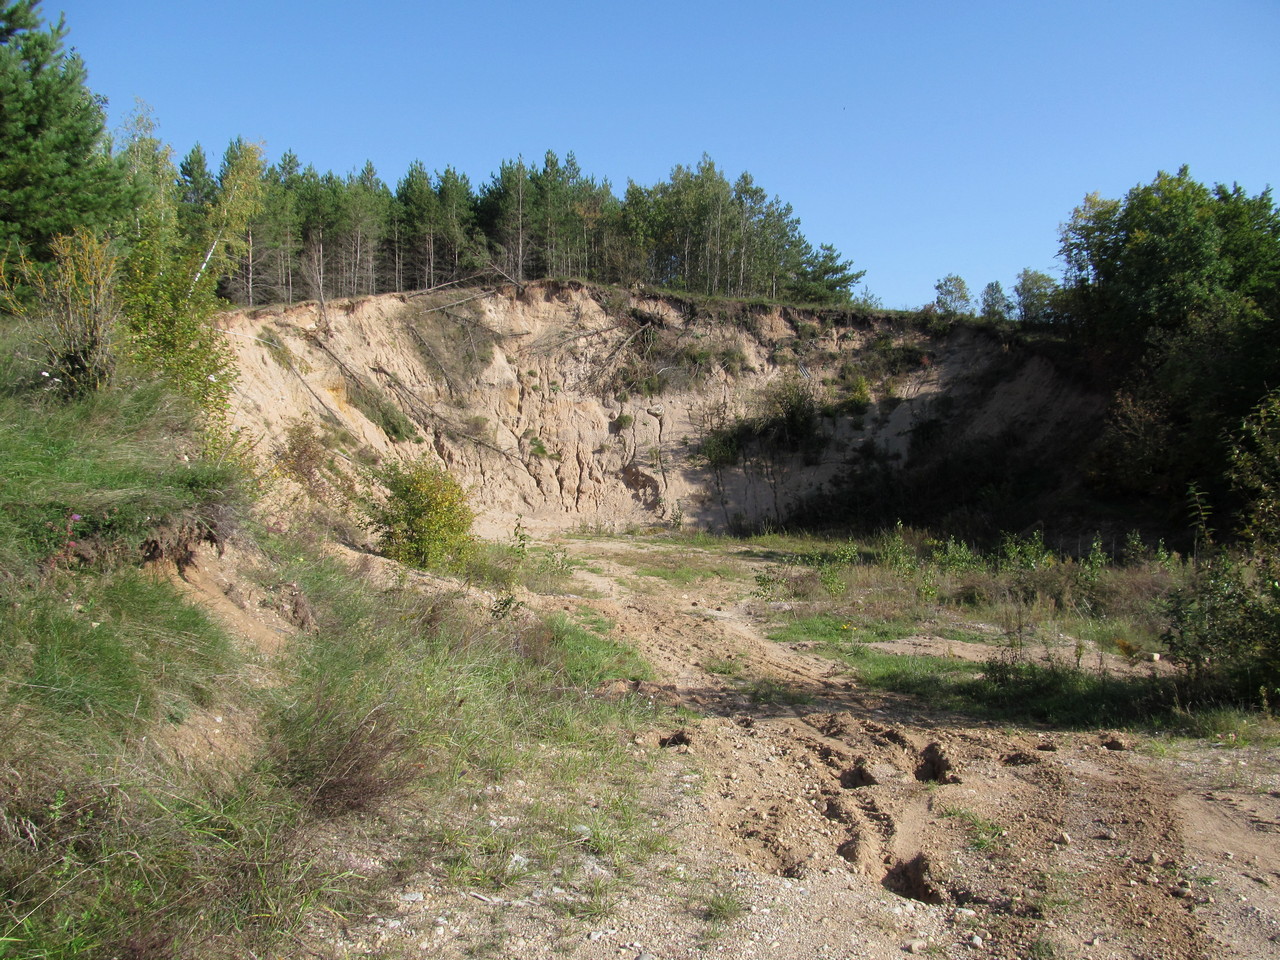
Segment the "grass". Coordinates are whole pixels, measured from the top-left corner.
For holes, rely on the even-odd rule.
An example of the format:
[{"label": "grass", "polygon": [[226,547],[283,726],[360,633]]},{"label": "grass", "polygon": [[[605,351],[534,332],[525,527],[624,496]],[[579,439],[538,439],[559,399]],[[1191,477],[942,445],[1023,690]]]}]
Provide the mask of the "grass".
[{"label": "grass", "polygon": [[977,851],[986,852],[1000,848],[1004,845],[1001,826],[964,808],[949,808],[942,809],[941,816],[949,818],[956,818],[965,824],[970,835],[968,844],[970,848]]},{"label": "grass", "polygon": [[737,890],[730,888],[719,888],[707,895],[702,902],[703,917],[709,923],[715,926],[725,925],[738,919],[746,913],[748,907]]},{"label": "grass", "polygon": [[1172,726],[1184,735],[1213,741],[1225,747],[1236,748],[1253,746],[1270,747],[1280,745],[1280,722],[1275,717],[1254,711],[1233,707],[1210,707],[1178,714]]},{"label": "grass", "polygon": [[757,678],[744,681],[739,688],[754,703],[764,705],[799,705],[812,702],[813,696],[791,685],[771,678]]},{"label": "grass", "polygon": [[0,610],[0,673],[10,687],[8,701],[43,717],[66,738],[138,736],[153,721],[181,722],[192,710],[212,704],[219,678],[234,669],[238,659],[225,635],[201,611],[182,602],[173,586],[157,576],[126,568],[87,582],[63,576],[60,595],[38,594]]},{"label": "grass", "polygon": [[[580,613],[531,624],[527,614],[498,621],[447,596],[421,594],[409,579],[377,588],[309,543],[243,530],[262,546],[261,591],[269,597],[283,584],[306,597],[316,623],[270,663],[241,646],[162,577],[140,566],[144,555],[182,557],[200,539],[225,536],[244,516],[238,468],[214,454],[187,408],[157,388],[124,386],[66,402],[32,389],[11,368],[0,372],[0,858],[0,959],[61,960],[84,956],[231,957],[272,954],[312,916],[365,910],[396,873],[355,878],[323,837],[347,834],[353,821],[390,803],[432,811],[425,834],[397,837],[409,863],[444,862],[461,882],[514,883],[557,865],[570,875],[589,859],[605,862],[616,877],[664,845],[639,797],[641,774],[627,732],[654,719],[654,706],[637,698],[592,695],[610,677],[645,678],[650,670],[605,619]],[[572,572],[562,556],[500,554],[485,561],[512,584],[533,569],[549,583]],[[496,831],[487,822],[507,807],[500,786],[516,770],[539,799],[518,830]],[[585,903],[603,903],[608,896],[588,889]]]},{"label": "grass", "polygon": [[1008,647],[992,647],[991,656],[983,663],[944,657],[885,653],[867,645],[868,640],[890,640],[922,632],[901,621],[860,621],[823,614],[793,620],[770,634],[778,641],[815,640],[820,644],[819,651],[846,664],[862,685],[917,697],[935,707],[987,719],[1050,723],[1074,727],[1139,724],[1160,727],[1171,723],[1166,682],[1143,677],[1122,678],[1064,664],[1032,662]]},{"label": "grass", "polygon": [[[268,581],[296,584],[315,610],[317,629],[278,663],[279,684],[264,688],[248,681],[247,662],[201,612],[184,604],[167,583],[130,569],[66,578],[63,593],[5,611],[9,717],[19,690],[26,723],[7,737],[0,775],[8,792],[0,834],[0,878],[11,895],[0,913],[0,957],[159,956],[199,948],[202,956],[240,956],[268,948],[313,910],[349,909],[376,894],[378,879],[346,876],[336,862],[310,852],[309,834],[393,800],[432,809],[434,827],[418,841],[456,882],[498,888],[559,867],[571,874],[587,858],[601,858],[616,875],[664,846],[638,796],[636,768],[622,733],[653,718],[653,707],[633,698],[596,699],[589,692],[608,677],[644,677],[649,670],[599,616],[562,616],[532,630],[475,618],[450,598],[425,596],[405,585],[379,590],[296,542],[269,540]],[[177,767],[144,745],[191,716],[216,710],[258,714],[261,737],[220,770],[179,758]],[[516,771],[546,798],[512,830],[487,825],[504,800],[490,789]],[[606,912],[613,896],[582,880],[584,917]]]},{"label": "grass", "polygon": [[580,612],[575,618],[558,613],[549,618],[545,626],[552,647],[556,653],[560,669],[570,681],[585,685],[596,684],[609,679],[649,680],[653,678],[652,670],[629,644],[612,638],[613,625],[597,615],[589,613],[584,615]]},{"label": "grass", "polygon": [[733,656],[710,658],[701,665],[709,673],[720,676],[735,677],[741,674],[743,665],[741,660]]},{"label": "grass", "polygon": [[349,378],[347,396],[353,406],[358,410],[372,423],[381,429],[392,442],[420,441],[421,437],[415,424],[405,413],[376,386],[362,378]]},{"label": "grass", "polygon": [[42,567],[79,565],[110,556],[134,555],[160,527],[213,530],[236,494],[236,467],[200,456],[202,440],[189,424],[190,410],[156,387],[129,392],[96,393],[79,402],[60,403],[21,396],[0,396],[0,535],[0,585],[24,571],[30,576]]}]

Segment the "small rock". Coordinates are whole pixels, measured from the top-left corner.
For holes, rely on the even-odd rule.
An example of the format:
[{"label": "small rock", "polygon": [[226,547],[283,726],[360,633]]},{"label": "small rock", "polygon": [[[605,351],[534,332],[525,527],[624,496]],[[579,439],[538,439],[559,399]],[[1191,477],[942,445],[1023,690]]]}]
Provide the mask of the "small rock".
[{"label": "small rock", "polygon": [[424,900],[424,894],[420,892],[405,892],[400,895],[400,900],[407,903],[420,902]]},{"label": "small rock", "polygon": [[656,958],[651,954],[647,952],[643,952],[637,955],[636,960],[656,960]]},{"label": "small rock", "polygon": [[1113,831],[1108,829],[1100,832],[1097,836],[1098,839],[1112,841],[1117,839],[1117,834]]},{"label": "small rock", "polygon": [[974,910],[967,908],[957,908],[955,912],[955,917],[962,919],[970,919],[976,917],[976,913]]},{"label": "small rock", "polygon": [[920,939],[909,941],[906,947],[906,951],[914,955],[924,954],[928,947],[927,941]]},{"label": "small rock", "polygon": [[1058,836],[1055,841],[1057,843],[1065,846],[1071,844],[1072,840],[1071,836],[1067,832],[1063,831],[1058,834]]},{"label": "small rock", "polygon": [[969,943],[973,948],[978,949],[982,947],[984,942],[981,936],[975,934],[970,938]]},{"label": "small rock", "polygon": [[1187,898],[1193,896],[1193,890],[1188,886],[1178,886],[1171,888],[1170,892],[1174,897],[1183,898]]}]

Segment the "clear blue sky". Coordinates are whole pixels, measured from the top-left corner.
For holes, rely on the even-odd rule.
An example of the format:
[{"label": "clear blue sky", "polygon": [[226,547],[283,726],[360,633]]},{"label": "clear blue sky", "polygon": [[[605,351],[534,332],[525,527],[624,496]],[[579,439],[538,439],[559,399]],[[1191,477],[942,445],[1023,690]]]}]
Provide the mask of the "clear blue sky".
[{"label": "clear blue sky", "polygon": [[392,187],[415,157],[434,170],[452,164],[480,187],[504,159],[573,151],[584,170],[623,191],[629,178],[648,186],[707,153],[732,178],[746,169],[765,190],[792,204],[810,241],[832,243],[866,275],[865,286],[893,308],[929,302],[937,278],[958,272],[975,292],[992,279],[1009,287],[1025,266],[1059,275],[1057,229],[1088,191],[1114,197],[1184,163],[1201,182],[1238,182],[1253,194],[1280,179],[1280,0],[975,0],[971,2],[694,0],[617,3],[570,0],[455,0],[449,3],[402,0],[205,0],[44,0],[47,20],[66,12],[69,40],[88,64],[90,88],[107,97],[113,127],[144,99],[179,156],[199,140],[215,162],[234,135],[261,142],[272,161],[288,148],[319,169],[348,173],[370,159]]}]

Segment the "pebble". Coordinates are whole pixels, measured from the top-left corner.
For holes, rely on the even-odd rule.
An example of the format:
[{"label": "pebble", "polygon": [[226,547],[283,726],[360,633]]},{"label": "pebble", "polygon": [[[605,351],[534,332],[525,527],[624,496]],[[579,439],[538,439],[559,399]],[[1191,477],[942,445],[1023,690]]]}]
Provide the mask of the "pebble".
[{"label": "pebble", "polygon": [[967,908],[957,908],[955,914],[957,918],[966,919],[974,918],[977,914],[974,910]]},{"label": "pebble", "polygon": [[928,947],[927,941],[919,939],[908,942],[906,946],[907,951],[914,955],[924,954]]},{"label": "pebble", "polygon": [[984,942],[981,936],[975,934],[970,940],[969,943],[973,948],[978,949],[982,947]]},{"label": "pebble", "polygon": [[420,892],[405,892],[400,895],[401,901],[409,903],[416,902],[420,902],[424,900],[424,894]]}]

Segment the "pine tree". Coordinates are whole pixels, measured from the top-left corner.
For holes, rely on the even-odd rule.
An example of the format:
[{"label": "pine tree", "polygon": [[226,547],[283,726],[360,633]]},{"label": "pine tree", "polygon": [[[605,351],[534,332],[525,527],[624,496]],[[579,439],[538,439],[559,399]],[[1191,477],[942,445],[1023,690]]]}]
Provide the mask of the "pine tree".
[{"label": "pine tree", "polygon": [[439,200],[431,184],[431,178],[422,162],[415,159],[397,186],[395,197],[400,235],[397,239],[403,284],[400,288],[425,289],[434,286],[436,274],[436,249],[437,225],[440,219]]},{"label": "pine tree", "polygon": [[105,149],[103,105],[85,86],[86,70],[79,56],[64,51],[65,21],[45,30],[37,8],[40,0],[18,0],[0,7],[0,265],[25,250],[36,260],[48,260],[53,237],[70,234],[79,227],[95,230],[107,226],[126,211],[131,203],[122,164],[113,160]]}]

